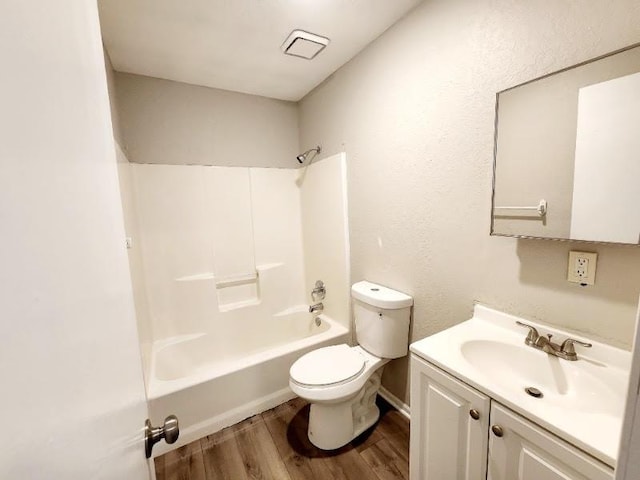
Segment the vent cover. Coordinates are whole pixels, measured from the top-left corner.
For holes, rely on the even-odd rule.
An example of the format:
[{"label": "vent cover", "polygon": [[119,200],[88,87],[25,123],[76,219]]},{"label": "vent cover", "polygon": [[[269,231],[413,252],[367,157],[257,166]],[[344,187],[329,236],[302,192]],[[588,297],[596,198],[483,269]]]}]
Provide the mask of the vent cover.
[{"label": "vent cover", "polygon": [[329,43],[329,39],[324,37],[300,30],[294,30],[287,38],[281,47],[282,50],[285,54],[307,59],[312,59],[320,53]]}]

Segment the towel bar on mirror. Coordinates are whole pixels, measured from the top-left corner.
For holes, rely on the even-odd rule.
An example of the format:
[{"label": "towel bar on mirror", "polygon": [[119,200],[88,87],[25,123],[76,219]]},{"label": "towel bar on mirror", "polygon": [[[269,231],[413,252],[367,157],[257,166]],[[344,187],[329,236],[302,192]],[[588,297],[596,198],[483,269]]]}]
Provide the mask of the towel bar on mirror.
[{"label": "towel bar on mirror", "polygon": [[533,211],[537,211],[538,215],[541,217],[545,216],[547,212],[547,204],[546,200],[542,199],[537,206],[495,206],[493,210],[508,210]]}]

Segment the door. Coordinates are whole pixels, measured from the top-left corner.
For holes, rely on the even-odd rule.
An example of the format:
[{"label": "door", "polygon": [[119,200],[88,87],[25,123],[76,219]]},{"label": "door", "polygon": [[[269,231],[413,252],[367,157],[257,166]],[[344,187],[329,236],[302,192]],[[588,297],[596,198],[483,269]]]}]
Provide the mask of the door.
[{"label": "door", "polygon": [[0,376],[3,431],[0,442],[0,479],[149,479],[142,437],[143,423],[147,416],[131,289],[126,255],[97,5],[90,1],[8,0],[0,2],[0,57],[3,61],[0,82],[0,315]]},{"label": "door", "polygon": [[411,361],[411,390],[412,420],[410,446],[410,475],[412,480],[475,480],[485,478],[487,455],[487,433],[489,422],[490,399],[412,354]]},{"label": "door", "polygon": [[489,445],[488,480],[613,480],[613,470],[609,467],[502,406],[493,401],[491,409],[491,429]]},{"label": "door", "polygon": [[636,325],[629,384],[626,405],[623,419],[623,423],[618,461],[616,469],[616,480],[632,480],[640,478],[640,298],[636,319]]}]

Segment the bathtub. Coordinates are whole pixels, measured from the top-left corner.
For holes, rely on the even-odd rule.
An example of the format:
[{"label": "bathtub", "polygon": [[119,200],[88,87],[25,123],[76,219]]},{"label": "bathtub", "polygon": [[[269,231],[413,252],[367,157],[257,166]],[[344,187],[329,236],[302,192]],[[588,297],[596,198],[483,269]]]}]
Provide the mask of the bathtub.
[{"label": "bathtub", "polygon": [[176,414],[180,425],[180,439],[171,446],[163,442],[154,447],[154,457],[278,405],[294,397],[288,385],[290,366],[303,354],[319,347],[349,342],[349,330],[324,314],[320,315],[321,325],[317,326],[313,316],[305,310],[309,307],[301,306],[259,321],[252,321],[253,328],[247,330],[246,325],[218,336],[205,333],[180,336],[156,342],[152,347],[150,373],[147,386],[147,394],[152,425],[161,425],[168,414]]}]

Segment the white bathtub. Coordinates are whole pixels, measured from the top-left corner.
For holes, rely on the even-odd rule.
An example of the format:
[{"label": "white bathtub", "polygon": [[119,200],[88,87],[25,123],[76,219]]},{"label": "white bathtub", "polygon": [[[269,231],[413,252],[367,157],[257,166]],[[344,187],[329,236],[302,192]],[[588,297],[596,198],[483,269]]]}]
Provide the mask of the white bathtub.
[{"label": "white bathtub", "polygon": [[245,323],[235,330],[226,331],[224,335],[199,334],[180,336],[154,343],[151,355],[151,370],[147,387],[150,417],[154,425],[161,425],[166,415],[175,414],[179,418],[180,436],[179,441],[170,446],[164,443],[158,444],[154,450],[154,457],[275,406],[294,397],[288,386],[289,368],[301,355],[318,347],[347,342],[349,338],[348,329],[324,315],[320,315],[321,325],[317,326],[305,306],[271,317],[250,322],[251,328]]}]

